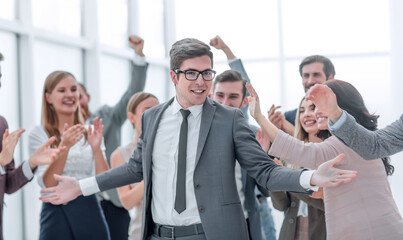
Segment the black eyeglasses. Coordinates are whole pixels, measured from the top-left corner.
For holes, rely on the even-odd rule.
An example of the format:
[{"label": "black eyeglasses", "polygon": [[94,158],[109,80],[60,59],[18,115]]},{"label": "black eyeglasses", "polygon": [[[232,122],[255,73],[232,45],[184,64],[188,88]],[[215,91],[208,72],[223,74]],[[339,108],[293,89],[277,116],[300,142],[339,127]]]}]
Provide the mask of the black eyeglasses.
[{"label": "black eyeglasses", "polygon": [[196,70],[183,70],[177,69],[173,71],[177,74],[182,73],[186,74],[185,75],[185,78],[190,81],[196,81],[200,74],[201,74],[203,79],[206,81],[211,81],[214,79],[216,72],[217,71],[211,70],[198,71]]}]

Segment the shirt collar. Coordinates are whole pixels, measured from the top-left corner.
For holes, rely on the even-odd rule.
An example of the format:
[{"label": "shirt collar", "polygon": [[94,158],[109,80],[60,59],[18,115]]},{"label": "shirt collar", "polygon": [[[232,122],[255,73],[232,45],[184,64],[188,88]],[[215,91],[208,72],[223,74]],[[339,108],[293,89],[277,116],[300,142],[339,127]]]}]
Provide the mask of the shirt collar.
[{"label": "shirt collar", "polygon": [[[203,104],[199,105],[194,105],[186,109],[190,111],[192,116],[195,118],[199,116],[201,113],[203,108]],[[178,114],[181,109],[183,109],[183,107],[178,103],[177,98],[178,97],[175,97],[173,102],[171,106],[172,106],[172,114]]]}]

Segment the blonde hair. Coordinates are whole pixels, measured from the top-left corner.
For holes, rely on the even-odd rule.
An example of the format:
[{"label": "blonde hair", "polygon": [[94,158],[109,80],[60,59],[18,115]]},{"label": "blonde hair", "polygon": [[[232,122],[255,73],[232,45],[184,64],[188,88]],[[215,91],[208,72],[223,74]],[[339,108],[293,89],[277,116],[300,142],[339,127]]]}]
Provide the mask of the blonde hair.
[{"label": "blonde hair", "polygon": [[[127,113],[131,112],[129,113],[135,114],[137,108],[140,103],[149,98],[152,97],[156,99],[157,99],[153,94],[144,92],[139,92],[135,94],[134,94],[129,101],[127,107]],[[134,123],[133,126],[135,129]]]},{"label": "blonde hair", "polygon": [[[59,126],[59,120],[55,110],[52,104],[49,104],[46,100],[46,93],[51,93],[59,82],[67,77],[71,76],[75,80],[75,76],[70,73],[65,71],[54,71],[48,75],[45,81],[43,90],[42,103],[42,113],[41,122],[43,125],[46,133],[48,137],[55,136],[56,140],[52,146],[56,147],[60,144],[61,140],[61,134],[58,128]],[[74,113],[74,124],[84,124],[84,120],[80,110],[80,106],[79,105]],[[87,133],[84,133],[85,138],[87,141]]]},{"label": "blonde hair", "polygon": [[[295,124],[294,137],[299,140],[306,142],[308,142],[308,134],[304,129],[301,124],[299,119],[300,117],[300,108],[302,103],[305,99],[305,97],[300,101],[295,120]],[[287,164],[286,166],[290,168],[296,169],[300,169],[301,167],[291,164]]]}]

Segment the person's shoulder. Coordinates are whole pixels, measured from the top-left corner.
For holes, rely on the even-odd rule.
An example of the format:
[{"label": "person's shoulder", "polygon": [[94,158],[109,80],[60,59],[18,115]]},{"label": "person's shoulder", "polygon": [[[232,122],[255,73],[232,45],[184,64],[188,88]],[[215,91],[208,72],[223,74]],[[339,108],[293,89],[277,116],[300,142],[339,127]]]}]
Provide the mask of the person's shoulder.
[{"label": "person's shoulder", "polygon": [[43,125],[37,125],[33,127],[29,130],[29,132],[28,136],[31,137],[35,136],[39,136],[47,138],[47,135]]}]

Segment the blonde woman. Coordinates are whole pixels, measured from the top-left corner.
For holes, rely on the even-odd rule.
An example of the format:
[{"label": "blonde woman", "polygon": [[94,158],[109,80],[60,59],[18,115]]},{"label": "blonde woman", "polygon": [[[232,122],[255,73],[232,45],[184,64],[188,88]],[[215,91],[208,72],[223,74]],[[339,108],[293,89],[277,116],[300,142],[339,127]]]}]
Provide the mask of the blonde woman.
[{"label": "blonde woman", "polygon": [[[38,167],[37,178],[41,188],[53,187],[58,185],[57,175],[69,176],[80,179],[95,175],[108,169],[104,154],[104,150],[102,134],[103,130],[102,120],[96,119],[93,126],[85,128],[79,106],[79,97],[76,80],[72,74],[64,71],[55,71],[46,78],[42,95],[42,125],[33,128],[29,136],[29,150],[31,154],[50,137],[55,136],[56,140],[53,146],[58,147],[62,146],[67,149],[51,164]],[[95,195],[80,197],[63,205],[55,205],[48,203],[43,203],[40,219],[40,234],[39,239],[44,240],[59,239],[109,239],[109,232],[101,209]]]},{"label": "blonde woman", "polygon": [[[126,162],[128,162],[137,145],[141,131],[141,119],[144,111],[159,104],[157,98],[152,94],[141,92],[134,94],[129,101],[127,108],[127,118],[132,124],[135,131],[135,136],[134,141],[125,146],[117,148],[111,155],[111,163],[112,167],[116,167]],[[132,216],[129,228],[129,240],[136,240],[141,239],[142,211],[142,203],[144,192],[144,181],[141,182],[121,187],[117,189],[120,200],[125,209],[129,210],[133,209]]]}]

